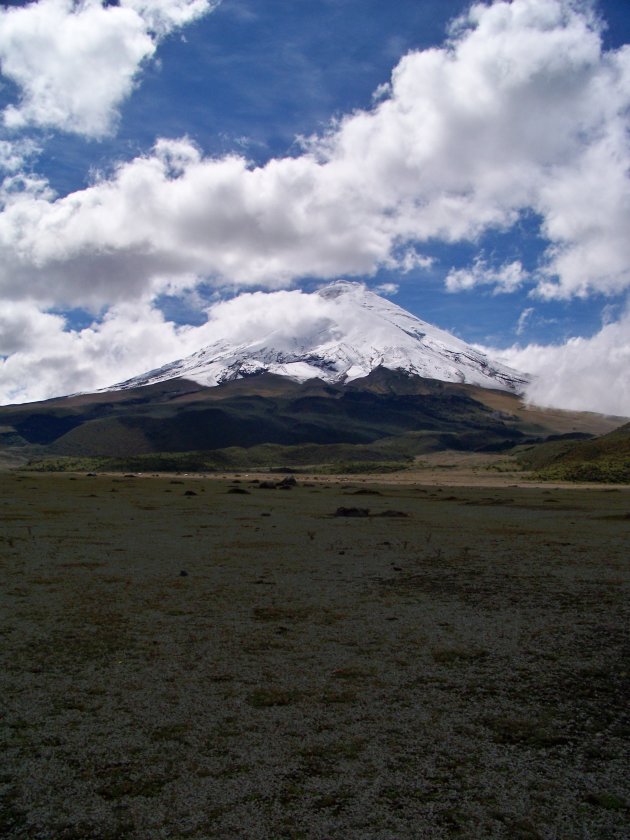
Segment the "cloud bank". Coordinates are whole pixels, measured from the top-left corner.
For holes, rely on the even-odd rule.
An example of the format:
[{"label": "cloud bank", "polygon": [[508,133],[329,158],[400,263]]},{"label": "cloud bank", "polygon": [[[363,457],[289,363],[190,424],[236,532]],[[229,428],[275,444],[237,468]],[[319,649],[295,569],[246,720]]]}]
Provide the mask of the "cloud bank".
[{"label": "cloud bank", "polygon": [[590,338],[574,337],[562,345],[541,345],[533,344],[523,348],[514,347],[506,351],[483,349],[509,365],[535,376],[526,395],[531,403],[543,406],[558,406],[568,409],[593,411],[615,415],[630,416],[630,308],[619,321],[603,326],[601,330]]},{"label": "cloud bank", "polygon": [[96,321],[84,329],[67,331],[65,317],[43,312],[36,306],[26,301],[5,305],[0,312],[0,403],[26,402],[45,399],[53,396],[97,389],[129,378],[143,370],[151,369],[193,352],[207,336],[197,328],[179,327],[165,320],[162,314],[150,305],[125,303],[112,307],[102,321]]}]

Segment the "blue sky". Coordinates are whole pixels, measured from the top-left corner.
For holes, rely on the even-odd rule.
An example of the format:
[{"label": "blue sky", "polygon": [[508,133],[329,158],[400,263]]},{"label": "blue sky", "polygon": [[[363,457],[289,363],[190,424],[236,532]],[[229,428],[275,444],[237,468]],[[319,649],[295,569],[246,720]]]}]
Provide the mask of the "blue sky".
[{"label": "blue sky", "polygon": [[610,1],[498,0],[471,7],[460,0],[320,0],[304,4],[290,0],[123,0],[117,2],[43,0],[2,4],[0,16],[0,259],[0,403],[104,386],[191,350],[204,339],[208,307],[217,299],[254,290],[310,289],[337,276],[364,280],[419,316],[476,343],[503,351],[509,362],[540,375],[536,401],[630,414],[629,253],[624,241],[630,203],[628,129],[630,94],[630,4]]}]

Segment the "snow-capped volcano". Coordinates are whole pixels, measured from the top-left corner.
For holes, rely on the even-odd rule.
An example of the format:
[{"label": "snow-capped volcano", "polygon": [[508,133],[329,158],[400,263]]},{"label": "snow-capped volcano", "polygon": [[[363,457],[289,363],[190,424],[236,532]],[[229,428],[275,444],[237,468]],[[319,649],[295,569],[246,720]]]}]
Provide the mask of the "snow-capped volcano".
[{"label": "snow-capped volcano", "polygon": [[399,369],[426,378],[520,392],[527,381],[523,375],[497,362],[447,332],[427,323],[356,282],[336,281],[310,294],[298,291],[248,294],[212,309],[209,328],[215,327],[217,340],[191,355],[117,385],[116,389],[137,387],[181,377],[209,386],[267,371],[301,381],[317,377],[325,381],[343,383],[365,376],[379,366],[394,370]]}]

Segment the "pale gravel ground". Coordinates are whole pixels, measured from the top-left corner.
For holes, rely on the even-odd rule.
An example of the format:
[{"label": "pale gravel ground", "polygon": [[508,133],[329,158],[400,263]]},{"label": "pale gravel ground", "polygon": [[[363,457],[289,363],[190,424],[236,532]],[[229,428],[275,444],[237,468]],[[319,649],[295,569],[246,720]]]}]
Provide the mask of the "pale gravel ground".
[{"label": "pale gravel ground", "polygon": [[[630,834],[627,605],[630,492],[522,488],[381,486],[381,496],[351,496],[360,481],[265,491],[241,480],[249,495],[228,495],[229,483],[186,477],[149,480],[0,474],[1,669],[0,686],[0,836],[8,838],[288,838],[372,840],[403,838],[543,838],[550,840],[625,840]],[[331,518],[339,505],[406,511],[408,518]]]}]

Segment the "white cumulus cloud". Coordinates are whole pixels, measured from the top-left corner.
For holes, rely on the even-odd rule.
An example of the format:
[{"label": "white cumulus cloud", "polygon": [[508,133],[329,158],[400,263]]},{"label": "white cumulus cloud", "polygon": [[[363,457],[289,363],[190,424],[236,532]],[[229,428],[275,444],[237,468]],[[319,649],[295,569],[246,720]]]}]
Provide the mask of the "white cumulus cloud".
[{"label": "white cumulus cloud", "polygon": [[534,404],[545,406],[557,406],[567,409],[593,411],[615,415],[630,416],[630,309],[619,320],[605,325],[592,337],[573,337],[564,344],[552,345],[532,344],[501,351],[484,348],[486,352],[500,358],[509,365],[533,375],[533,379],[527,391],[527,398]]},{"label": "white cumulus cloud", "polygon": [[221,0],[121,0],[120,7],[134,10],[145,22],[149,30],[158,35],[166,35],[174,29],[188,24],[215,8]]},{"label": "white cumulus cloud", "polygon": [[24,139],[18,140],[0,140],[0,170],[9,173],[17,173],[23,169],[28,159],[35,155],[39,150],[37,146],[32,140]]},{"label": "white cumulus cloud", "polygon": [[399,284],[389,282],[385,282],[375,287],[374,290],[377,293],[381,295],[390,296],[396,295],[399,291]]},{"label": "white cumulus cloud", "polygon": [[479,257],[470,268],[449,271],[445,282],[447,290],[451,292],[459,292],[472,289],[480,285],[493,285],[495,292],[513,292],[523,285],[529,275],[520,261],[513,261],[498,268],[494,268],[487,265],[483,258]]},{"label": "white cumulus cloud", "polygon": [[154,55],[159,38],[210,10],[215,5],[207,0],[156,0],[152,2],[124,0],[117,6],[104,6],[102,0],[41,0],[32,4],[0,10],[0,73],[17,84],[21,92],[19,104],[8,106],[3,113],[4,125],[10,129],[22,129],[29,126],[49,127],[97,138],[111,132],[117,117],[117,107],[130,94],[142,63]]},{"label": "white cumulus cloud", "polygon": [[165,320],[161,313],[149,305],[127,303],[112,307],[103,320],[80,330],[69,330],[64,317],[58,314],[44,313],[31,303],[21,302],[5,306],[0,313],[0,404],[40,400],[54,396],[105,387],[194,351],[205,338],[198,328],[177,326]]}]

